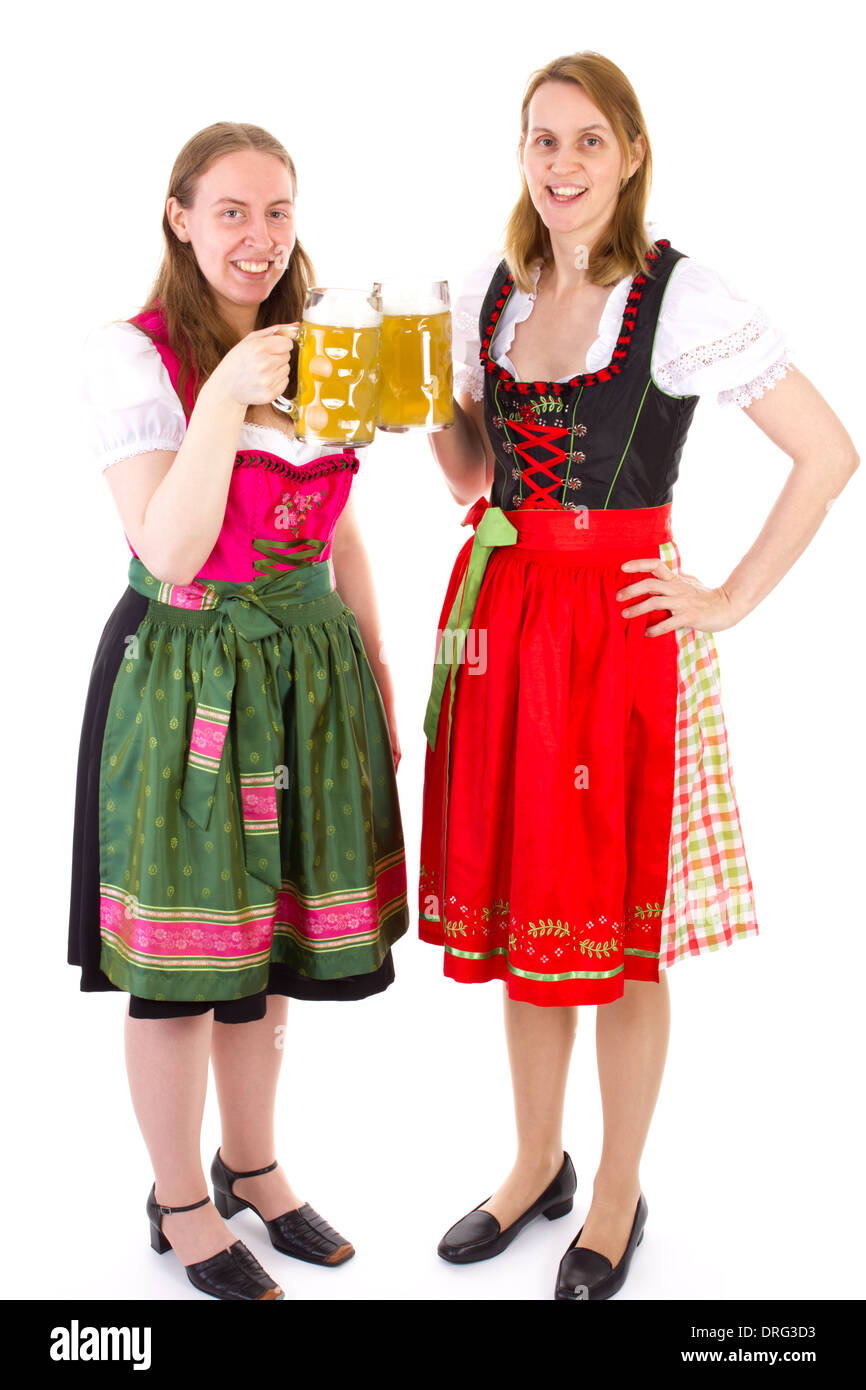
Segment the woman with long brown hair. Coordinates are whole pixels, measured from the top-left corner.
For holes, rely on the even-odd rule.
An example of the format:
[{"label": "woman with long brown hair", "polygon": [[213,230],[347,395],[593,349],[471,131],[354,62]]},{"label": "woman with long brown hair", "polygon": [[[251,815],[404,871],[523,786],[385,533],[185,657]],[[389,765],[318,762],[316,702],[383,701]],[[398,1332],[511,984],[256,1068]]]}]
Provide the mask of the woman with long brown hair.
[{"label": "woman with long brown hair", "polygon": [[[775,587],[807,545],[860,460],[835,413],[791,362],[784,339],[758,305],[740,298],[719,274],[676,249],[645,222],[651,172],[650,140],[637,98],[626,76],[603,55],[587,52],[559,58],[531,76],[522,105],[519,148],[522,187],[503,244],[470,279],[454,310],[460,356],[454,430],[430,436],[435,456],[475,532],[457,557],[440,619],[441,641],[428,708],[420,889],[420,936],[444,949],[444,974],[462,982],[502,981],[517,1127],[517,1159],[503,1183],[442,1237],[439,1255],[459,1264],[495,1257],[535,1217],[560,1218],[572,1209],[577,1180],[562,1137],[564,1098],[579,1008],[593,1003],[605,1137],[586,1219],[560,1262],[556,1299],[608,1299],[623,1285],[647,1218],[638,1169],[663,1075],[669,1032],[667,969],[679,960],[755,936],[758,925],[728,753],[713,632],[737,624]],[[672,491],[692,415],[703,393],[740,407],[792,460],[791,474],[753,546],[721,585],[709,587],[683,572],[670,521]]]},{"label": "woman with long brown hair", "polygon": [[[349,494],[359,461],[353,450],[296,441],[289,420],[271,402],[296,385],[295,340],[313,270],[295,231],[296,170],[283,145],[258,126],[219,122],[191,137],[175,161],[164,209],[165,254],[153,289],[141,313],[94,331],[85,346],[85,386],[92,451],[108,480],[131,551],[129,586],[108,620],[96,653],[82,728],[76,797],[68,960],[80,968],[83,991],[127,991],[126,1054],[131,1096],[156,1177],[146,1206],[155,1250],[175,1249],[195,1287],[219,1299],[272,1301],[284,1293],[222,1219],[248,1206],[263,1221],[275,1250],[329,1267],[351,1257],[354,1247],[295,1193],[275,1157],[274,1110],[288,998],[358,1000],[385,990],[394,978],[390,946],[408,929],[403,839],[395,776],[400,753],[370,569]],[[216,1206],[207,1195],[199,1145],[209,1061],[213,1066],[221,1117],[221,1143],[210,1167]]]}]

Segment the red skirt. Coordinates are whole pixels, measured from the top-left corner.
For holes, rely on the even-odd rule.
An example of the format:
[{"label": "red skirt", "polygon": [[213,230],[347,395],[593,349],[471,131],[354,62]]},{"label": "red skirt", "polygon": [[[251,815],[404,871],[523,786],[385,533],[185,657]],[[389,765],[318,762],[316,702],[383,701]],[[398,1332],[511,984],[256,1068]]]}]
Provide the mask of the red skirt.
[{"label": "red skirt", "polygon": [[[424,783],[419,908],[421,940],[444,947],[444,974],[461,982],[504,981],[511,998],[541,1005],[599,1004],[621,997],[626,979],[658,982],[663,951],[662,928],[674,863],[689,868],[689,817],[680,815],[682,747],[702,741],[693,728],[680,738],[685,699],[677,631],[646,638],[644,629],[670,615],[664,609],[626,620],[615,592],[644,576],[621,570],[623,560],[661,557],[678,570],[668,507],[582,513],[530,511],[504,513],[517,532],[516,545],[497,545],[490,553],[457,671],[452,708],[445,690],[433,749],[427,748]],[[714,946],[756,929],[733,792],[729,784],[737,841],[733,858],[742,868],[739,882],[716,891],[715,912],[738,920],[701,936],[682,930],[682,953]],[[469,563],[471,539],[456,558],[439,625],[443,629]],[[698,838],[706,849],[708,827],[702,824]]]}]

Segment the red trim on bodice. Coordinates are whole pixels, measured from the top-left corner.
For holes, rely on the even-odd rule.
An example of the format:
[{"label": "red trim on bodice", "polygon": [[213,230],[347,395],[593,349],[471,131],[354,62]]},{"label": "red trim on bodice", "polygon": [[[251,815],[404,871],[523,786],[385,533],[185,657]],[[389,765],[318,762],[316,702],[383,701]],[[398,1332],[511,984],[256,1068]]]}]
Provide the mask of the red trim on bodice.
[{"label": "red trim on bodice", "polygon": [[311,480],[350,468],[353,473],[357,473],[359,466],[359,460],[353,449],[347,449],[332,455],[325,455],[303,464],[295,464],[278,456],[269,453],[252,450],[238,450],[233,468],[260,467],[270,471],[280,472],[293,481],[299,482]]},{"label": "red trim on bodice", "polygon": [[[627,298],[616,344],[610,364],[596,372],[578,374],[566,382],[518,382],[513,375],[490,358],[489,349],[495,328],[507,300],[514,287],[514,277],[508,272],[499,297],[495,303],[480,349],[480,360],[488,374],[497,374],[506,391],[516,391],[522,395],[537,393],[560,395],[564,389],[579,386],[591,386],[610,379],[621,372],[626,360],[634,328],[637,311],[648,278],[642,273],[635,276]],[[654,243],[660,250],[646,252],[645,261],[649,263],[659,258],[661,248],[668,248],[671,243],[667,238]]]}]

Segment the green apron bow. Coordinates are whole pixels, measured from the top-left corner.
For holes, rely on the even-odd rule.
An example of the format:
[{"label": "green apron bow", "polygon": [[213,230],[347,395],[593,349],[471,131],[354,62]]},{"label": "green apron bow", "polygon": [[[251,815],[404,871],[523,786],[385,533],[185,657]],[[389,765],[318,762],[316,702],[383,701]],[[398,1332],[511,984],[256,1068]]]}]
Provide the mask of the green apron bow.
[{"label": "green apron bow", "polygon": [[[287,622],[288,598],[314,599],[333,589],[329,565],[315,563],[324,540],[253,542],[254,546],[278,563],[313,567],[302,572],[279,570],[265,560],[253,583],[199,580],[183,587],[157,580],[135,555],[130,559],[129,586],[153,601],[188,610],[219,609],[216,619],[205,635],[195,712],[180,801],[181,808],[203,831],[209,829],[227,732],[230,726],[241,772],[240,796],[246,871],[278,892],[282,884],[282,862],[275,782],[276,767],[283,762],[283,727],[275,730],[262,702],[262,686],[266,673],[263,655],[256,645],[264,637],[280,634]],[[279,554],[274,547],[296,551],[289,556]]]},{"label": "green apron bow", "polygon": [[494,547],[515,544],[519,534],[502,509],[490,506],[487,498],[482,498],[471,508],[461,525],[472,523],[476,527],[466,570],[438,646],[431,688],[424,720],[424,731],[430,748],[434,750],[445,685],[450,680],[449,712],[453,705],[456,683],[457,668],[461,661],[467,631],[471,623],[487,562]]}]

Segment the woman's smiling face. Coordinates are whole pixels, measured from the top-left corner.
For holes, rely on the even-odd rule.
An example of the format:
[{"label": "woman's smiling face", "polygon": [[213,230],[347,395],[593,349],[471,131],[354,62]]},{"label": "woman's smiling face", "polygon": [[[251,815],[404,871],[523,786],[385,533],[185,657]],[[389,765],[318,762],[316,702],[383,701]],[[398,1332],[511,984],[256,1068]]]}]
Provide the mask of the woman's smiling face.
[{"label": "woman's smiling face", "polygon": [[180,240],[191,243],[198,265],[214,292],[220,310],[229,323],[238,321],[265,300],[285,270],[295,244],[294,190],[290,173],[277,156],[256,150],[241,150],[220,157],[199,177],[192,206],[185,209],[172,196],[165,207],[171,226]]},{"label": "woman's smiling face", "polygon": [[529,102],[527,135],[520,143],[521,163],[531,199],[551,235],[578,233],[588,242],[610,222],[620,190],[620,180],[638,166],[624,169],[620,149],[610,124],[580,86],[570,81],[549,80],[541,84]]}]

